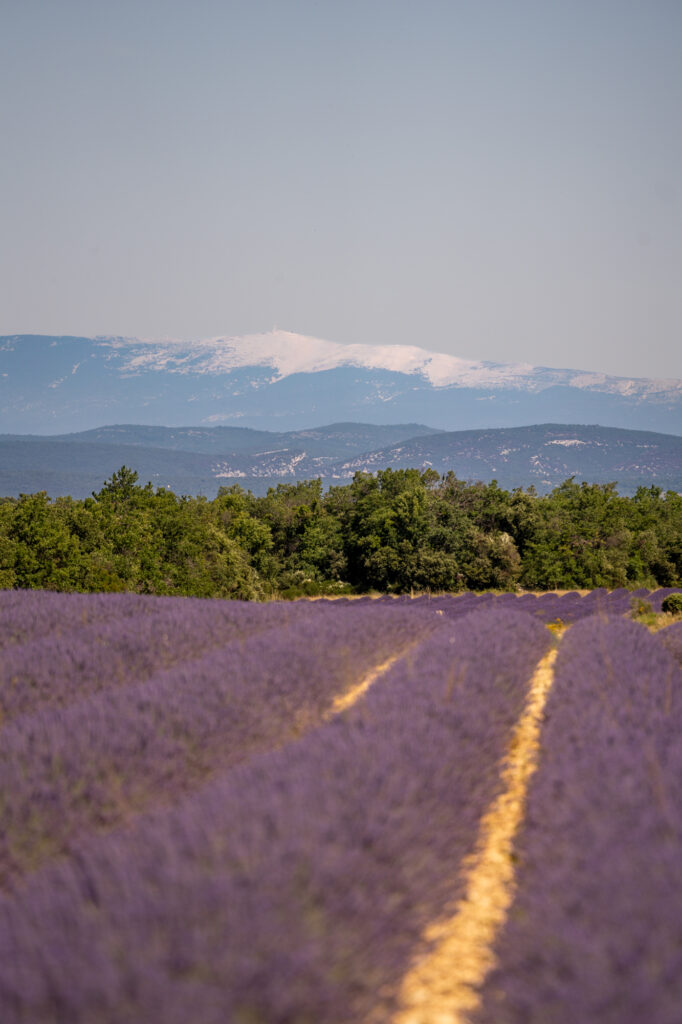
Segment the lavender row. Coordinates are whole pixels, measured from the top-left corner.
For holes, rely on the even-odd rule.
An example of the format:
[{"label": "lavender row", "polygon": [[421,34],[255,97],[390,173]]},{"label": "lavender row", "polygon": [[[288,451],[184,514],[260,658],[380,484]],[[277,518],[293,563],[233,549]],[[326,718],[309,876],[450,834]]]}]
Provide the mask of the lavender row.
[{"label": "lavender row", "polygon": [[[105,595],[107,600],[95,599],[96,606],[105,612],[105,616],[83,624],[64,616],[68,626],[5,648],[0,665],[0,717],[4,721],[33,711],[42,705],[63,706],[77,699],[108,688],[142,680],[175,663],[199,657],[211,648],[222,645],[233,639],[254,637],[261,630],[298,621],[306,614],[302,607],[284,603],[264,605],[194,599],[147,598],[152,605],[142,613],[122,614],[121,604],[113,595]],[[30,617],[31,604],[28,600],[26,613]]]},{"label": "lavender row", "polygon": [[680,665],[682,665],[682,621],[678,621],[672,625],[662,630],[657,636],[660,641],[675,658]]},{"label": "lavender row", "polygon": [[0,649],[45,638],[50,634],[65,635],[90,624],[128,618],[136,619],[167,613],[181,605],[187,608],[202,606],[213,609],[215,614],[232,615],[249,606],[244,603],[189,598],[163,597],[130,593],[105,593],[87,594],[32,590],[0,590]]},{"label": "lavender row", "polygon": [[0,838],[0,885],[35,868],[46,859],[67,850],[75,838],[92,829],[109,828],[129,814],[158,799],[169,800],[198,784],[210,771],[236,763],[252,753],[282,743],[323,720],[338,695],[352,688],[374,666],[437,628],[438,622],[401,609],[340,609],[331,615],[329,609],[309,607],[300,622],[278,626],[245,640],[237,640],[207,653],[203,658],[165,670],[143,682],[107,690],[64,707],[48,707],[10,722],[3,730],[0,751],[0,809],[4,826]]},{"label": "lavender row", "polygon": [[550,621],[554,618],[559,618],[566,624],[572,623],[596,614],[612,616],[627,616],[631,610],[633,598],[638,598],[648,601],[654,611],[660,611],[663,599],[672,589],[658,590],[653,592],[643,589],[633,591],[623,588],[618,590],[610,591],[603,589],[592,590],[586,594],[571,592],[564,594],[524,594],[519,596],[512,594],[498,595],[495,599],[495,606],[506,606],[510,604],[519,609],[536,615],[545,621]]},{"label": "lavender row", "polygon": [[517,594],[512,592],[500,594],[485,593],[481,594],[469,593],[431,597],[426,596],[394,598],[389,597],[376,599],[373,603],[401,603],[410,607],[433,611],[438,610],[448,618],[457,618],[473,610],[487,607],[510,608],[536,615],[541,621],[548,622],[560,618],[566,625],[598,613],[613,616],[629,614],[633,598],[640,598],[649,602],[653,611],[660,612],[663,599],[670,593],[679,592],[679,588],[665,588],[654,591],[643,589],[633,591],[623,588],[616,590],[597,589],[584,594],[576,591],[563,594],[548,593],[540,594]]},{"label": "lavender row", "polygon": [[682,807],[678,796],[682,773],[682,672],[658,639],[636,623],[593,618],[571,628],[561,646],[543,734],[541,762],[530,789],[526,824],[519,846],[520,867],[517,898],[497,949],[500,964],[485,986],[483,1009],[476,1024],[575,1024],[640,1024],[679,1024],[682,1001]]},{"label": "lavender row", "polygon": [[53,631],[67,630],[105,619],[113,615],[117,617],[145,615],[154,610],[154,599],[138,594],[87,594],[74,593],[64,594],[48,591],[18,590],[0,590],[0,650],[8,645],[42,637]]},{"label": "lavender row", "polygon": [[0,1014],[5,1024],[120,1023],[143,1020],[149,1024],[219,1024],[235,1021],[332,1023],[390,1019],[400,984],[425,926],[460,892],[459,861],[472,850],[481,814],[499,789],[499,763],[524,702],[529,677],[552,637],[529,616],[487,611],[437,631],[412,659],[401,660],[349,711],[283,749],[259,756],[218,779],[175,809],[139,818],[130,829],[83,843],[73,856],[34,876],[24,890],[0,901]]}]

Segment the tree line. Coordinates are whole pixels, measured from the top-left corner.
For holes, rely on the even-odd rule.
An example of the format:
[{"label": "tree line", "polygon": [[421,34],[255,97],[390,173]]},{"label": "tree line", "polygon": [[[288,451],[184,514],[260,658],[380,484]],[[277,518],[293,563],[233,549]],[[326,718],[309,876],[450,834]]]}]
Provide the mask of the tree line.
[{"label": "tree line", "polygon": [[390,470],[357,474],[351,483],[324,490],[320,480],[279,485],[260,498],[236,485],[220,488],[216,499],[183,495],[139,483],[137,473],[124,466],[87,499],[49,498],[45,492],[0,500],[0,588],[34,588],[84,592],[128,590],[156,594],[254,599],[337,593],[488,590],[682,586],[682,494],[641,487],[632,498],[619,495],[614,484],[578,484],[571,478],[545,496],[530,489],[503,490],[495,483],[469,483],[428,470]]}]

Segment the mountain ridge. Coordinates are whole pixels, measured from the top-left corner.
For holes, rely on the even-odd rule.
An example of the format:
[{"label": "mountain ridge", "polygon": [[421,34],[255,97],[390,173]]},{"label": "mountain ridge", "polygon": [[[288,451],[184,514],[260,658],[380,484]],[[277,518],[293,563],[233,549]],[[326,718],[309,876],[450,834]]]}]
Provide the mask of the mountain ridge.
[{"label": "mountain ridge", "polygon": [[441,474],[452,470],[461,480],[496,480],[505,488],[534,486],[543,493],[572,476],[590,483],[617,483],[619,492],[630,495],[641,485],[682,492],[682,438],[651,431],[639,431],[588,425],[547,423],[526,427],[427,433],[406,437],[410,424],[393,427],[395,442],[369,450],[361,448],[370,434],[386,437],[387,428],[361,424],[362,430],[339,432],[333,428],[359,426],[351,424],[312,428],[307,431],[273,434],[254,432],[251,449],[221,450],[219,440],[225,428],[184,428],[187,444],[198,444],[196,433],[209,435],[201,452],[182,446],[182,428],[154,428],[167,446],[145,444],[148,428],[119,425],[92,432],[108,436],[107,431],[125,431],[125,437],[137,436],[137,443],[104,442],[96,436],[84,441],[79,434],[61,437],[0,435],[0,497],[45,490],[52,496],[66,494],[83,498],[101,487],[105,479],[124,464],[138,471],[141,482],[170,488],[174,493],[215,495],[219,486],[237,483],[260,494],[275,484],[320,477],[326,486],[349,482],[356,472],[374,472],[379,469],[432,468]]},{"label": "mountain ridge", "polygon": [[[128,371],[144,368],[162,369],[174,364],[175,372],[218,373],[247,366],[268,366],[277,370],[276,380],[298,373],[314,373],[346,366],[351,366],[423,375],[434,386],[481,387],[500,386],[511,388],[530,386],[534,389],[563,384],[626,394],[682,391],[682,381],[621,376],[589,371],[541,366],[528,363],[510,363],[465,359],[418,346],[394,345],[344,344],[275,329],[266,333],[231,337],[223,336],[186,340],[175,338],[160,339],[101,336],[94,340],[117,347],[135,346],[137,353],[128,360]],[[191,351],[197,356],[194,366],[187,366],[187,355],[176,357],[175,352]]]},{"label": "mountain ridge", "polygon": [[654,380],[534,366],[524,363],[503,364],[463,359],[416,346],[344,345],[282,331],[264,334],[200,339],[195,341],[30,335],[6,335],[0,339],[0,431],[57,435],[99,427],[104,422],[202,426],[234,424],[255,429],[280,431],[303,430],[313,421],[372,422],[385,425],[422,421],[439,430],[511,427],[554,421],[643,429],[682,435],[682,380]]}]

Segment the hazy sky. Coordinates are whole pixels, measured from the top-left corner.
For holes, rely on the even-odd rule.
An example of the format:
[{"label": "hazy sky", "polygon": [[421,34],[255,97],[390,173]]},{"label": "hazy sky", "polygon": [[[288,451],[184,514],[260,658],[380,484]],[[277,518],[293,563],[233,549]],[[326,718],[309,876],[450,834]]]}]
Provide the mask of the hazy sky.
[{"label": "hazy sky", "polygon": [[412,343],[466,357],[587,368],[625,375],[682,376],[682,0],[214,0],[0,0],[0,333],[109,334],[194,337],[258,332],[273,326],[342,342]]}]

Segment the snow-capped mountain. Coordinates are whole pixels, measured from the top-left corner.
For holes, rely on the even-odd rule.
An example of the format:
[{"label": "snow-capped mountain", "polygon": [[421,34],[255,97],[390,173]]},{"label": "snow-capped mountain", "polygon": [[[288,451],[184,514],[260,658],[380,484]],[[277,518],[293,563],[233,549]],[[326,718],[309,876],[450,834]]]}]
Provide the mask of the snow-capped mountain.
[{"label": "snow-capped mountain", "polygon": [[279,330],[261,334],[191,340],[96,337],[7,336],[0,338],[0,431],[51,433],[86,429],[115,421],[172,425],[203,425],[231,423],[262,429],[295,430],[316,422],[360,420],[373,423],[422,422],[444,430],[522,425],[551,419],[682,433],[682,381],[624,378],[574,370],[468,360],[413,345],[346,345]]},{"label": "snow-capped mountain", "polygon": [[316,373],[347,367],[392,371],[396,373],[418,375],[435,387],[495,388],[537,391],[555,384],[624,395],[650,395],[682,392],[682,381],[623,378],[604,374],[533,366],[528,363],[500,363],[468,360],[414,346],[343,344],[275,329],[270,332],[236,337],[216,337],[191,341],[142,339],[98,338],[94,342],[124,351],[124,365],[127,372],[137,373],[143,370],[153,370],[192,374],[224,375],[238,368],[250,366],[265,367],[272,371],[271,381],[301,373]]}]

